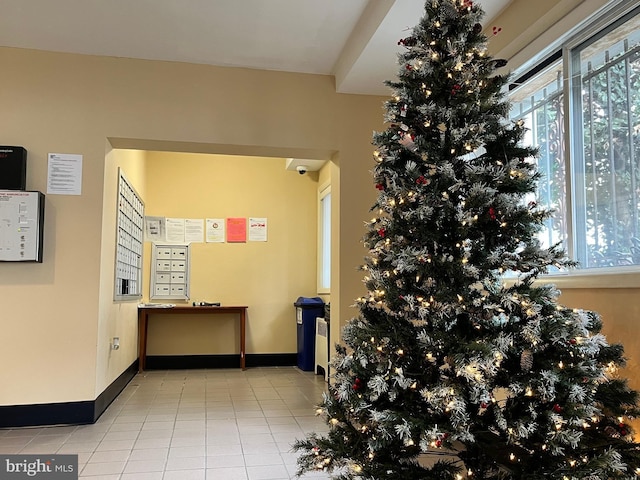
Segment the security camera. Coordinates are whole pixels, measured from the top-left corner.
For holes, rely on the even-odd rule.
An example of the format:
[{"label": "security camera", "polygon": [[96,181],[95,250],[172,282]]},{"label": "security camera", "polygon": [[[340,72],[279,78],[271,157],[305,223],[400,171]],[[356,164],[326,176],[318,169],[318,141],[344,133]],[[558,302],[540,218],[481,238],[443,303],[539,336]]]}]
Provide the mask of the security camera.
[{"label": "security camera", "polygon": [[308,169],[308,167],[304,165],[300,165],[296,167],[297,172],[301,175],[303,175],[307,173]]}]

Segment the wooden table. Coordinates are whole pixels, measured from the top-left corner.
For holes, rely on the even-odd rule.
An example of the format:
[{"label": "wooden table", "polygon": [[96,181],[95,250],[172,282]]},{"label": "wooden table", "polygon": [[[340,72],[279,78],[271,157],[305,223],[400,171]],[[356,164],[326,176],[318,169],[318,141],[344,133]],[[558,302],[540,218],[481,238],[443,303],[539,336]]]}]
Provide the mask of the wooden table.
[{"label": "wooden table", "polygon": [[166,308],[150,307],[138,306],[138,329],[139,351],[139,372],[144,371],[146,364],[147,336],[149,315],[169,315],[173,314],[190,315],[205,315],[214,316],[220,314],[238,314],[240,323],[240,357],[241,369],[245,371],[245,339],[246,317],[247,306],[177,306]]}]

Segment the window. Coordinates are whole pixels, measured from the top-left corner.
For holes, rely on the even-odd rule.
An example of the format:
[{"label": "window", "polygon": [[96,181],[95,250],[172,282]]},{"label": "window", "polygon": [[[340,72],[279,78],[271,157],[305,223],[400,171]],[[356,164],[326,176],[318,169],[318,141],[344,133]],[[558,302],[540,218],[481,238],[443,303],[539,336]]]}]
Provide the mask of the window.
[{"label": "window", "polygon": [[319,191],[318,240],[318,293],[330,293],[331,267],[331,186],[323,186]]},{"label": "window", "polygon": [[[636,8],[575,46],[565,45],[541,65],[521,77],[511,88],[510,98],[512,103],[511,118],[524,120],[529,129],[525,143],[539,147],[538,167],[543,175],[537,193],[537,201],[556,211],[541,233],[541,239],[546,246],[561,241],[572,258],[578,261],[582,269],[616,268],[640,265],[640,107],[640,8]],[[565,119],[565,110],[571,114]]]},{"label": "window", "polygon": [[582,117],[580,122],[581,132],[575,137],[576,165],[574,170],[576,237],[584,240],[576,245],[576,257],[586,268],[631,265],[640,265],[640,240],[638,219],[640,174],[640,144],[638,135],[640,126],[640,97],[638,93],[640,85],[640,17],[636,16],[608,31],[602,33],[571,52],[572,78],[572,98],[574,115]]},{"label": "window", "polygon": [[512,104],[511,117],[515,120],[523,120],[527,128],[524,143],[540,149],[537,161],[539,171],[543,176],[539,183],[535,200],[540,204],[555,211],[553,217],[547,219],[544,229],[540,233],[539,238],[543,245],[550,246],[563,241],[566,249],[567,233],[566,190],[564,124],[562,78],[561,61],[555,61],[522,88],[518,89],[511,97]]}]

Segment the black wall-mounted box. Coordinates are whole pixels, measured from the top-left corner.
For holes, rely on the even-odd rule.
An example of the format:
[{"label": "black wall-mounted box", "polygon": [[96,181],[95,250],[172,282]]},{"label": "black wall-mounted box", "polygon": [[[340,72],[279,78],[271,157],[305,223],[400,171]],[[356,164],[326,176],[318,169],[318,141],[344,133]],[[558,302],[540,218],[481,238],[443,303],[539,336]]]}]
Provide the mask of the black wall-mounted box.
[{"label": "black wall-mounted box", "polygon": [[27,152],[23,147],[15,146],[0,146],[0,189],[9,190],[26,190],[26,170]]}]

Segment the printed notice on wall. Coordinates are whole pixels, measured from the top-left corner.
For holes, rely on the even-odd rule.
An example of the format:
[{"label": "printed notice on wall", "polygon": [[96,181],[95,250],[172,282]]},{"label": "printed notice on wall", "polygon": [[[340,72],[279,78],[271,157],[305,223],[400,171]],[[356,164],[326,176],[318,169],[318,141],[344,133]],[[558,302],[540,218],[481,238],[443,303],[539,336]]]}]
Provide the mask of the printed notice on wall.
[{"label": "printed notice on wall", "polygon": [[226,226],[227,228],[227,242],[232,243],[241,243],[246,242],[246,234],[247,226],[246,218],[227,218]]},{"label": "printed notice on wall", "polygon": [[165,234],[166,227],[165,226],[165,217],[145,216],[144,219],[145,223],[144,236],[145,241],[162,242],[166,241]]},{"label": "printed notice on wall", "polygon": [[185,243],[202,243],[204,240],[204,219],[185,219]]},{"label": "printed notice on wall", "polygon": [[249,241],[266,242],[267,240],[267,218],[249,218]]},{"label": "printed notice on wall", "polygon": [[75,154],[68,154],[48,153],[48,167],[47,194],[76,195],[81,195],[82,171],[83,156]]},{"label": "printed notice on wall", "polygon": [[224,219],[214,218],[206,218],[206,243],[224,243],[225,239],[225,223]]},{"label": "printed notice on wall", "polygon": [[169,243],[185,243],[185,218],[166,218],[166,241]]}]

